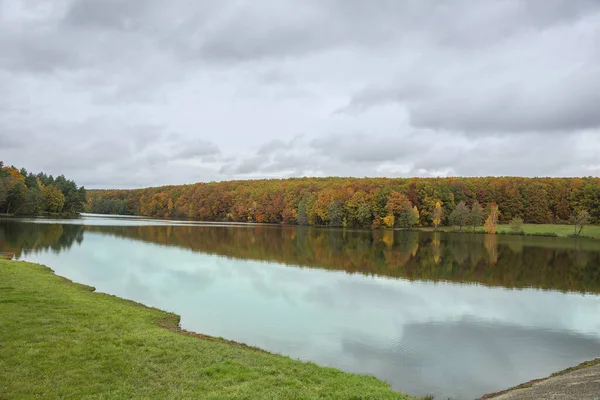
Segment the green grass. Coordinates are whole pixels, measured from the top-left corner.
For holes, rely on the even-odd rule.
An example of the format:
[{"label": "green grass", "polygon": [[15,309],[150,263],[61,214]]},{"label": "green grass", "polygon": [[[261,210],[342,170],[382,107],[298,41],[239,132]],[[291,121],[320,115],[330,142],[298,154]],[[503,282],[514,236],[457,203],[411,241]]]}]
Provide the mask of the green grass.
[{"label": "green grass", "polygon": [[[574,234],[574,227],[571,225],[543,224],[524,224],[523,227],[524,234],[536,234],[553,233],[560,237],[565,237]],[[591,237],[600,239],[600,226],[596,225],[589,225],[584,227],[581,233],[581,236]],[[499,231],[510,231],[510,225],[499,225]]]},{"label": "green grass", "polygon": [[[574,234],[574,227],[571,225],[545,224],[523,224],[523,232],[527,235],[538,235],[542,236],[545,234],[555,235],[559,237],[567,237]],[[588,225],[583,228],[581,235],[583,237],[588,237],[600,239],[600,225]],[[501,234],[507,234],[511,233],[510,225],[498,225],[497,232]],[[458,227],[439,227],[438,231],[445,231],[449,232],[458,231]],[[472,231],[472,227],[463,227],[463,231],[468,232]],[[483,233],[483,227],[478,227],[475,231]],[[434,228],[421,228],[424,230],[430,231]]]},{"label": "green grass", "polygon": [[551,377],[554,377],[564,375],[571,372],[583,369],[597,365],[600,365],[600,358],[598,358],[593,360],[584,362],[576,366],[572,367],[566,369],[552,374]]},{"label": "green grass", "polygon": [[0,260],[0,399],[58,398],[103,399],[142,398],[173,399],[195,398],[218,399],[409,399],[409,397],[391,390],[387,384],[372,377],[357,375],[294,360],[228,341],[182,331],[178,328],[179,316],[112,296],[93,292],[93,288],[77,284],[57,276],[48,267],[22,262]]}]

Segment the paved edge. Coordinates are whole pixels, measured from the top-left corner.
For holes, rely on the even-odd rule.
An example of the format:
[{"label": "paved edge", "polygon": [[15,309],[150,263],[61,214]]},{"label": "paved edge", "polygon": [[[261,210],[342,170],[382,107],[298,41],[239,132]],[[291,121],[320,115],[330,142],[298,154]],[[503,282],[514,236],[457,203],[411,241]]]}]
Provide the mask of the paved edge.
[{"label": "paved edge", "polygon": [[600,365],[600,358],[596,358],[596,359],[589,361],[584,362],[576,366],[567,368],[567,369],[554,373],[546,378],[536,379],[521,384],[498,392],[487,394],[475,400],[486,400],[493,399],[500,396],[516,390],[522,389],[529,388],[538,383],[543,382],[555,377],[567,374],[568,373],[597,365]]}]

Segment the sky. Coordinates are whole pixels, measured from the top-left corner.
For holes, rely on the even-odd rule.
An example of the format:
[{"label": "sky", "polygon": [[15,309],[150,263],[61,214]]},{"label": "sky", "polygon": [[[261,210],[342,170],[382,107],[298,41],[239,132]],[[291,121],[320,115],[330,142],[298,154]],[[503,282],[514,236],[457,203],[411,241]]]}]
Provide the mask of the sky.
[{"label": "sky", "polygon": [[219,180],[319,176],[579,176],[600,176],[600,0],[457,0],[449,3],[432,0],[169,0],[122,1],[118,0],[0,0],[0,161],[30,170],[64,175],[89,188],[129,188]]}]

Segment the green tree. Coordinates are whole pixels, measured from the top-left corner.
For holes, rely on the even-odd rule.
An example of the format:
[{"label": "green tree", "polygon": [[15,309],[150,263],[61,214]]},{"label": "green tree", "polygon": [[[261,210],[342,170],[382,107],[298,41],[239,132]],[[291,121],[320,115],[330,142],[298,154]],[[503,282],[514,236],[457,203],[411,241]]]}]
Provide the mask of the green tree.
[{"label": "green tree", "polygon": [[44,201],[44,209],[49,212],[53,212],[57,213],[62,211],[65,203],[65,197],[61,191],[56,187],[51,185],[47,185],[42,188],[42,194]]},{"label": "green tree", "polygon": [[[7,197],[7,189],[4,179],[0,178],[0,207],[1,207],[5,204]],[[5,208],[0,208],[0,209],[4,209]]]},{"label": "green tree", "polygon": [[586,210],[580,210],[571,216],[570,222],[574,227],[574,235],[579,236],[584,226],[590,223],[590,213]]},{"label": "green tree", "polygon": [[43,211],[44,203],[44,199],[40,189],[38,186],[34,186],[27,189],[25,200],[23,207],[20,211],[20,213],[28,215],[34,215],[38,214]]},{"label": "green tree", "polygon": [[371,210],[368,205],[369,204],[364,203],[360,203],[358,207],[356,217],[360,227],[368,227],[372,224],[373,218],[373,214]]},{"label": "green tree", "polygon": [[373,219],[373,212],[369,204],[367,197],[363,191],[357,191],[345,202],[344,207],[345,212],[348,217],[349,226],[362,227],[370,227]]},{"label": "green tree", "polygon": [[334,201],[329,204],[327,212],[327,217],[328,225],[331,226],[338,227],[343,225],[344,217],[344,212],[342,204],[338,201]]},{"label": "green tree", "polygon": [[510,228],[513,233],[522,233],[523,231],[522,226],[523,228],[523,219],[520,217],[516,216],[515,218],[514,216],[510,222]]},{"label": "green tree", "polygon": [[412,229],[413,226],[417,226],[419,223],[420,218],[420,214],[418,209],[417,206],[413,206],[411,210],[409,212],[408,220],[409,224],[409,228]]},{"label": "green tree", "polygon": [[54,181],[52,185],[58,188],[62,193],[65,199],[63,209],[64,212],[71,214],[82,212],[85,205],[85,189],[82,191],[79,189],[74,181],[66,179],[63,175],[59,175]]},{"label": "green tree", "polygon": [[6,200],[6,213],[18,213],[23,206],[25,202],[27,189],[23,181],[21,180],[9,178],[8,182],[8,186]]},{"label": "green tree", "polygon": [[416,206],[412,207],[411,208],[410,203],[404,205],[405,206],[400,216],[400,220],[399,222],[400,226],[406,228],[411,229],[415,226],[419,224],[420,214]]},{"label": "green tree", "polygon": [[309,211],[312,207],[311,197],[310,194],[306,193],[299,202],[297,212],[297,221],[299,225],[309,225]]},{"label": "green tree", "polygon": [[470,223],[474,230],[478,226],[482,225],[484,217],[484,212],[481,206],[477,200],[475,200],[471,208],[469,219]]},{"label": "green tree", "polygon": [[459,229],[461,232],[463,227],[468,221],[471,213],[470,212],[464,201],[460,201],[450,215],[450,220],[451,224],[455,226],[459,226]]}]

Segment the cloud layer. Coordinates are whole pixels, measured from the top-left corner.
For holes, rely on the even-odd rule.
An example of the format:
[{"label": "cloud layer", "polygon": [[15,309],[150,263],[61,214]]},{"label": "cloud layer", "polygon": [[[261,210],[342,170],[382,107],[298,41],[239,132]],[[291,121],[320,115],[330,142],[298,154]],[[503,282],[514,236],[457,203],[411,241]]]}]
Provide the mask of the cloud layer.
[{"label": "cloud layer", "polygon": [[241,1],[148,0],[144,5],[114,0],[62,0],[52,1],[0,0],[0,158],[7,163],[69,176],[89,187],[130,187],[242,178],[339,175],[370,176],[520,175],[531,176],[599,175],[600,129],[600,45],[600,4],[596,1],[547,0],[488,2],[461,0],[450,6],[433,1],[283,0],[272,4]]}]

